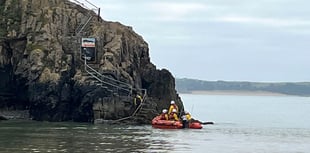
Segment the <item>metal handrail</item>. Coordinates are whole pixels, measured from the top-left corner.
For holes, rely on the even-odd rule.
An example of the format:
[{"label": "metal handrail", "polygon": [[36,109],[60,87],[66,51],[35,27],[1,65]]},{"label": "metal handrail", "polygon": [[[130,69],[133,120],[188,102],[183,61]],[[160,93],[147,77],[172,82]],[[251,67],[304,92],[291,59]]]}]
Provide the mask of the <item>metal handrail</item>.
[{"label": "metal handrail", "polygon": [[142,100],[143,102],[146,98],[147,94],[147,89],[138,88],[140,89],[136,88],[135,90],[139,90],[143,93]]},{"label": "metal handrail", "polygon": [[75,32],[76,32],[76,35],[80,34],[84,29],[93,17],[94,16],[89,16],[88,20],[84,23],[81,23],[78,27]]},{"label": "metal handrail", "polygon": [[[123,90],[130,92],[128,93],[131,94],[132,90],[132,86],[129,84],[127,84],[123,82],[107,77],[103,75],[88,65],[87,66],[86,57],[84,57],[84,61],[85,71],[92,76],[102,83],[104,83]],[[114,84],[103,80],[100,78],[99,77],[100,77],[107,79],[114,82],[121,83],[127,87],[125,87],[117,85]],[[89,68],[92,72],[88,71]],[[98,77],[99,76],[94,75],[96,74],[98,75],[100,76]],[[95,73],[92,73],[93,72]]]},{"label": "metal handrail", "polygon": [[141,111],[143,104],[142,106],[143,100],[138,107],[136,109],[130,116],[122,118],[115,120],[113,120],[114,123],[129,119],[133,117],[137,114],[140,109]]},{"label": "metal handrail", "polygon": [[75,2],[81,6],[82,6],[88,10],[92,10],[90,11],[89,11],[87,15],[88,17],[87,21],[84,24],[83,22],[79,24],[75,31],[76,35],[80,34],[83,30],[93,17],[92,12],[93,11],[97,11],[99,10],[100,12],[100,8],[95,5],[89,1],[87,0],[83,0],[93,7],[94,8],[90,8],[88,7],[78,0],[74,0]]},{"label": "metal handrail", "polygon": [[100,8],[98,7],[89,1],[87,0],[83,0],[85,1],[90,5],[94,7],[96,9],[91,9],[85,5],[83,4],[85,3],[83,3],[78,0],[72,0],[74,1],[81,6],[89,10],[97,10]]},{"label": "metal handrail", "polygon": [[85,1],[97,9],[100,9],[98,7],[89,1],[87,0],[85,0]]},{"label": "metal handrail", "polygon": [[118,88],[124,90],[128,92],[129,92],[131,91],[127,89],[113,84],[102,80],[92,73],[87,70],[85,71],[88,73],[93,77],[102,83],[112,86],[116,88]]},{"label": "metal handrail", "polygon": [[[143,93],[142,100],[143,101],[144,101],[147,95],[147,89],[139,88],[133,88],[132,85],[129,84],[112,78],[105,76],[94,69],[87,64],[87,61],[85,56],[84,58],[84,63],[86,72],[93,76],[99,81],[103,83],[105,83],[114,87],[122,89],[127,91],[131,93],[129,94],[132,94],[132,90],[142,91],[141,92]],[[121,84],[123,86],[113,84],[109,82],[104,81],[87,70],[88,67],[92,72],[93,72],[100,76],[102,78],[107,79],[114,82]]]},{"label": "metal handrail", "polygon": [[88,65],[87,66],[86,57],[84,60],[85,63],[84,63],[87,68],[91,69],[91,70],[101,77],[115,82],[118,83],[122,84],[122,85],[126,86],[131,89],[132,89],[132,86],[130,84],[117,80],[103,75]]}]

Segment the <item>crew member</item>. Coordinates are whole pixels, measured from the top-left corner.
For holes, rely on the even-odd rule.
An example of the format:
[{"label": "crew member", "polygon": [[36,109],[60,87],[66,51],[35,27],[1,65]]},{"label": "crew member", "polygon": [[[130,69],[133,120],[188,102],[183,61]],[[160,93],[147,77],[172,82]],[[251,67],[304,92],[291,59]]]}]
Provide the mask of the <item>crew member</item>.
[{"label": "crew member", "polygon": [[186,115],[182,115],[182,122],[183,128],[189,128],[189,121],[187,120],[187,116]]},{"label": "crew member", "polygon": [[138,93],[134,99],[134,105],[136,108],[140,106],[139,105],[142,103],[143,99],[142,98]]},{"label": "crew member", "polygon": [[163,109],[162,112],[161,116],[160,114],[160,119],[163,120],[168,120],[169,118],[168,114],[166,113],[168,112],[167,109]]},{"label": "crew member", "polygon": [[169,114],[169,118],[170,120],[179,121],[178,114],[177,116],[177,111],[178,110],[174,109],[173,108],[172,113]]},{"label": "crew member", "polygon": [[178,106],[174,103],[176,102],[172,100],[170,104],[170,105],[169,109],[168,114],[171,114],[173,109],[175,109],[177,114],[178,112]]},{"label": "crew member", "polygon": [[189,112],[185,111],[185,116],[187,121],[191,121],[192,118]]}]

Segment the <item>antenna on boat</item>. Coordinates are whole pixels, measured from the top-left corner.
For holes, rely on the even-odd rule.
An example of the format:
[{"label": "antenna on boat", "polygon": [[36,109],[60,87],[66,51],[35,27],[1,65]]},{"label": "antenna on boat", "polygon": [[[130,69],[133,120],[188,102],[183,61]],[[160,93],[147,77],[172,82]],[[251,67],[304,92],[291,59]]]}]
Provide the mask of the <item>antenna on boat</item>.
[{"label": "antenna on boat", "polygon": [[193,115],[194,105],[195,104],[192,104],[190,113]]}]

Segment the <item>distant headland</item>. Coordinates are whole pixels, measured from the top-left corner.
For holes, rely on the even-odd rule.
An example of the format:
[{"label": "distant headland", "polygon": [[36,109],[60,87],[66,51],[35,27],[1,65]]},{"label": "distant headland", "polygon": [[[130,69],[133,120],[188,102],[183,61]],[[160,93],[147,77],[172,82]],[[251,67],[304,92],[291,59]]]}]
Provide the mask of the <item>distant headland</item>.
[{"label": "distant headland", "polygon": [[234,94],[241,95],[273,95],[282,96],[286,95],[305,96],[310,96],[310,82],[284,82],[276,83],[278,82],[270,83],[261,82],[231,81],[207,81],[194,79],[182,78],[176,78],[176,88],[179,93],[203,94],[217,94],[221,95],[223,94],[236,95]]}]

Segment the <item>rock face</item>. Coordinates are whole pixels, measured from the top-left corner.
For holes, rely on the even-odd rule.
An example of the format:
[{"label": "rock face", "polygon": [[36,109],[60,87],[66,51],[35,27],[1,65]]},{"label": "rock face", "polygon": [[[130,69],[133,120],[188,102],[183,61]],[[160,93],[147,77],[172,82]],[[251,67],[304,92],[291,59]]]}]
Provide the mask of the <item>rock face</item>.
[{"label": "rock face", "polygon": [[[162,109],[168,107],[170,100],[174,100],[183,108],[182,103],[175,89],[175,81],[169,70],[158,70],[150,61],[148,45],[144,40],[129,27],[116,22],[109,22],[97,17],[96,13],[66,0],[42,0],[38,1],[32,0],[0,0],[0,109],[13,110],[29,110],[31,118],[36,120],[63,121],[71,120],[76,121],[90,122],[97,119],[115,120],[132,115],[136,108],[133,104],[135,93],[144,95],[142,88],[146,89],[147,93],[143,102],[144,115],[144,122],[148,122],[157,113]],[[86,64],[100,74],[93,75],[86,72],[80,49],[82,37],[96,38],[96,49],[95,60]]]}]

